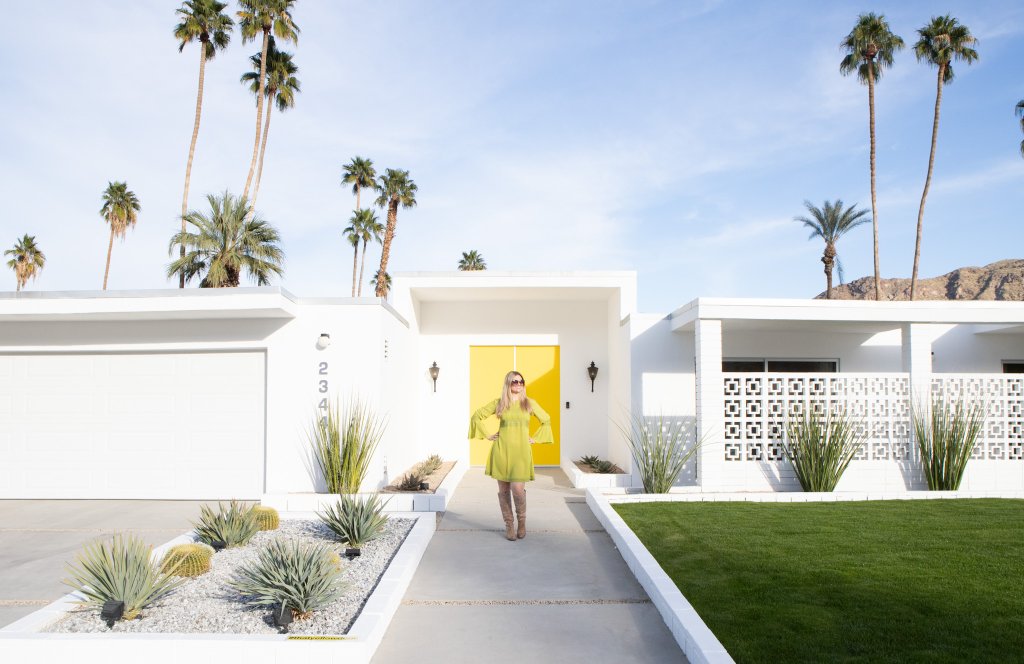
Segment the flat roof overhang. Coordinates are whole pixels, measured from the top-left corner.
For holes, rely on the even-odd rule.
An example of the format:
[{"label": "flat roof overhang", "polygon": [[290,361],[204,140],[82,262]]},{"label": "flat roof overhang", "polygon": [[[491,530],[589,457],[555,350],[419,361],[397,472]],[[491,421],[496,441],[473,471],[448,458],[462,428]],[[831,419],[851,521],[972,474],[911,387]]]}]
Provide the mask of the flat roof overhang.
[{"label": "flat roof overhang", "polygon": [[184,320],[237,319],[292,319],[296,316],[297,299],[280,287],[228,288],[226,289],[174,289],[123,291],[85,291],[0,293],[0,323],[31,322]]},{"label": "flat roof overhang", "polygon": [[693,331],[697,320],[722,320],[724,330],[805,330],[869,332],[893,329],[908,323],[971,324],[991,326],[985,333],[1024,333],[1024,302],[992,301],[935,301],[889,302],[832,300],[718,298],[698,298],[672,312],[669,316],[672,331]]},{"label": "flat roof overhang", "polygon": [[636,309],[636,272],[515,272],[486,270],[475,272],[412,272],[395,274],[392,293],[406,292],[413,305],[432,302],[480,302],[484,301],[517,302],[540,301],[563,302],[579,301],[592,302],[608,302],[618,298],[619,317],[623,318]]}]

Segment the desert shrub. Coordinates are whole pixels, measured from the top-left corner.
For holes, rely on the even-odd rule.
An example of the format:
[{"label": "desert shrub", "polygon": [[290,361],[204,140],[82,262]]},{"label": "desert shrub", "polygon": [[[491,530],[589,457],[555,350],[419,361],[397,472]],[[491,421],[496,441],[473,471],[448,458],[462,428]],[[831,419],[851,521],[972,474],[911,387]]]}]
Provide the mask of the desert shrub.
[{"label": "desert shrub", "polygon": [[124,601],[123,619],[131,620],[138,616],[142,609],[168,594],[184,581],[160,570],[160,566],[151,559],[151,547],[132,534],[116,534],[109,540],[100,540],[87,545],[76,557],[76,564],[67,566],[72,578],[63,582],[79,592],[85,599],[77,603],[99,609],[108,601]]},{"label": "desert shrub", "polygon": [[383,512],[384,503],[375,495],[364,500],[356,496],[342,495],[336,505],[328,505],[323,512],[316,514],[338,538],[353,547],[357,547],[379,535],[389,518]]},{"label": "desert shrub", "polygon": [[[681,421],[667,420],[664,416],[650,417],[635,413],[630,413],[628,426],[618,425],[627,441],[636,470],[640,476],[644,491],[648,493],[667,493],[674,484],[684,466],[703,444],[704,437],[697,437],[695,432]],[[693,445],[687,449],[687,442],[693,440]]]},{"label": "desert shrub", "polygon": [[337,400],[329,405],[326,414],[316,413],[310,430],[307,435],[313,460],[321,472],[329,493],[345,494],[358,492],[367,475],[372,458],[386,427],[384,420],[376,414],[372,408],[358,399],[353,399],[343,404]]},{"label": "desert shrub", "polygon": [[914,429],[929,490],[955,490],[959,488],[968,462],[985,421],[983,405],[978,401],[968,405],[962,398],[953,404],[935,397],[927,409],[921,408],[916,409],[913,416]]},{"label": "desert shrub", "polygon": [[280,604],[289,608],[300,618],[324,607],[339,598],[344,591],[340,578],[339,568],[331,556],[331,551],[323,544],[310,545],[293,540],[276,539],[258,550],[256,559],[243,566],[229,585],[248,597],[245,603],[261,606]]},{"label": "desert shrub", "polygon": [[194,577],[208,572],[211,567],[211,561],[214,551],[209,545],[202,543],[189,543],[172,546],[163,557],[160,566],[161,571],[166,574],[183,577]]},{"label": "desert shrub", "polygon": [[280,524],[280,519],[278,511],[274,508],[260,505],[255,505],[253,509],[257,522],[259,530],[264,531],[277,529]]},{"label": "desert shrub", "polygon": [[224,542],[226,547],[245,545],[259,529],[259,524],[252,506],[232,499],[226,507],[223,503],[218,503],[218,508],[216,512],[206,505],[201,506],[201,515],[199,523],[193,523],[198,540],[210,545],[217,541]]},{"label": "desert shrub", "polygon": [[854,420],[842,410],[822,414],[812,407],[809,413],[805,412],[799,417],[786,420],[783,448],[793,467],[798,480],[803,490],[809,492],[830,492],[834,490],[841,477],[864,441],[863,436],[857,434]]}]

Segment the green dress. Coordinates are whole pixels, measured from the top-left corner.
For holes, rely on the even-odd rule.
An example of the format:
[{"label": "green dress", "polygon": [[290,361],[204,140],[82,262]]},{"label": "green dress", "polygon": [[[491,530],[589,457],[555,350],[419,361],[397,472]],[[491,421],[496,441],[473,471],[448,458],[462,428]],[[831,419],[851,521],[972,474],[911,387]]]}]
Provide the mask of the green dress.
[{"label": "green dress", "polygon": [[[529,430],[531,414],[515,404],[500,416],[499,436],[493,443],[486,463],[485,474],[497,480],[512,482],[534,481],[534,469]],[[554,443],[554,438],[550,423],[552,418],[532,399],[528,399],[533,414],[542,424],[532,437],[536,443]],[[495,414],[499,399],[495,399],[475,412],[471,418],[468,438],[486,439],[487,435],[480,425],[485,419]]]}]

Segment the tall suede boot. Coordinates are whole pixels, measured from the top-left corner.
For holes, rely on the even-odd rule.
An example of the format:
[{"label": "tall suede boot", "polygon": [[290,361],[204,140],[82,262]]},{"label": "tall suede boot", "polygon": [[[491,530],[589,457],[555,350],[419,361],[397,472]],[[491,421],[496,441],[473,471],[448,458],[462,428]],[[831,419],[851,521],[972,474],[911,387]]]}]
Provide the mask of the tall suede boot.
[{"label": "tall suede boot", "polygon": [[525,538],[526,534],[526,496],[524,491],[522,494],[513,494],[514,503],[517,517],[518,527],[516,534],[519,540]]},{"label": "tall suede boot", "polygon": [[499,503],[506,530],[505,535],[509,541],[516,541],[516,533],[513,522],[513,511],[509,492],[498,493]]}]

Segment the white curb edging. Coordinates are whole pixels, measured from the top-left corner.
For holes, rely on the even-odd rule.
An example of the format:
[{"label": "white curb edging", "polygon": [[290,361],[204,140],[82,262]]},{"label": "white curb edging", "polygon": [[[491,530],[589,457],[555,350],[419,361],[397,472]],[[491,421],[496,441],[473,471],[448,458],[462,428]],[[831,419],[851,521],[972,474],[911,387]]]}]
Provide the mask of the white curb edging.
[{"label": "white curb edging", "polygon": [[[242,661],[253,664],[305,664],[313,660],[327,664],[369,664],[405,594],[420,561],[436,529],[435,513],[392,514],[397,517],[417,519],[415,523],[345,636],[320,639],[291,637],[284,635],[192,634],[51,634],[38,631],[72,609],[80,596],[72,593],[0,630],[0,661],[48,661],[107,662],[120,659],[136,658],[148,662],[179,662],[186,658],[207,660]],[[184,534],[154,549],[154,555],[159,555],[172,545],[194,541],[190,534]]]},{"label": "white curb edging", "polygon": [[587,489],[586,500],[596,517],[611,537],[627,565],[652,600],[676,641],[691,664],[721,664],[734,663],[733,659],[665,572],[600,491],[596,489]]}]

